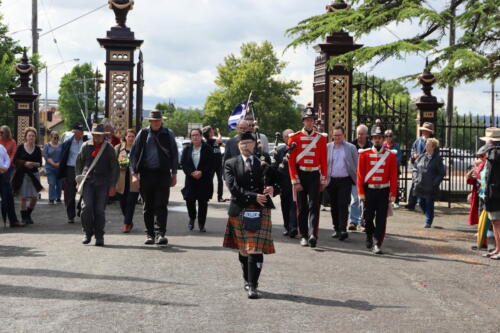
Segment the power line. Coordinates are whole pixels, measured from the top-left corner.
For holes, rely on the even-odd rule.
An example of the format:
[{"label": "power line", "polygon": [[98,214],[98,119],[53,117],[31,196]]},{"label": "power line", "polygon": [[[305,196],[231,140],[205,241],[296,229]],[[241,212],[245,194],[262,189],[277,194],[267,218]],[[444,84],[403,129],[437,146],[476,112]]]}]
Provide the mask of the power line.
[{"label": "power line", "polygon": [[[54,28],[50,27],[50,30],[44,33],[39,35],[39,37],[42,37],[50,33],[53,33],[54,31],[59,29],[76,21],[93,13],[109,5],[105,4],[98,7],[75,18],[69,21]],[[42,6],[44,6],[43,4],[43,0],[42,2]]]}]

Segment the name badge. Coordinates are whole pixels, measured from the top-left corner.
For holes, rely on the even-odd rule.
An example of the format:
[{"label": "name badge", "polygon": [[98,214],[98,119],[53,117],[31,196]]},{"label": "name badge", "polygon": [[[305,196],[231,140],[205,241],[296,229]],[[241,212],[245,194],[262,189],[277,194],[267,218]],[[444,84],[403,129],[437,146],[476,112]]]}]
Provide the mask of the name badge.
[{"label": "name badge", "polygon": [[259,211],[245,211],[243,215],[245,218],[254,219],[260,218],[261,214]]}]

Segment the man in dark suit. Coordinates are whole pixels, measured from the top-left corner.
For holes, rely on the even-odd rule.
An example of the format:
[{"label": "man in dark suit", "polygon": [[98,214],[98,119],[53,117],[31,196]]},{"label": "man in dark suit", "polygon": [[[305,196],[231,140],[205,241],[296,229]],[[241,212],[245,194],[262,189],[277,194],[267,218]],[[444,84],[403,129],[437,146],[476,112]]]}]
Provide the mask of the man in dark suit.
[{"label": "man in dark suit", "polygon": [[58,178],[60,179],[64,179],[64,199],[67,211],[68,223],[73,223],[76,216],[76,190],[75,169],[77,157],[83,144],[88,139],[84,138],[83,125],[77,123],[73,128],[73,136],[66,140],[62,145],[62,152]]},{"label": "man in dark suit", "polygon": [[279,175],[279,184],[281,191],[280,197],[281,199],[281,206],[285,230],[283,232],[284,236],[290,236],[290,238],[294,238],[298,235],[297,226],[297,205],[293,198],[293,189],[289,172],[288,163],[288,155],[290,148],[287,144],[290,135],[294,133],[292,129],[287,129],[282,133],[283,140],[286,144],[278,147],[275,157],[275,162]]},{"label": "man in dark suit", "polygon": [[238,147],[238,138],[240,134],[240,133],[244,133],[248,131],[249,130],[248,123],[246,120],[240,120],[237,125],[237,130],[238,128],[239,133],[232,138],[227,141],[225,146],[225,150],[223,160],[223,165],[224,167],[226,161],[235,156],[236,156],[240,155],[240,151]]}]

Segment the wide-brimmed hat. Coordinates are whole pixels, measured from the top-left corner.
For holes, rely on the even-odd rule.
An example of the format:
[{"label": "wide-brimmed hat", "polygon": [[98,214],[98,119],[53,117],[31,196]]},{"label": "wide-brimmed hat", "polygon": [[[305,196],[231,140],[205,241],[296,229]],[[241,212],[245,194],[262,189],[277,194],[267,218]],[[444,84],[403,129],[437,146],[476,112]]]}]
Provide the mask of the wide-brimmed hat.
[{"label": "wide-brimmed hat", "polygon": [[103,124],[93,124],[91,132],[92,135],[105,135],[110,133],[108,132],[106,132]]},{"label": "wide-brimmed hat", "polygon": [[154,111],[151,111],[148,118],[145,119],[150,120],[165,120],[166,118],[167,117],[163,117],[161,111],[157,110],[152,110]]},{"label": "wide-brimmed hat", "polygon": [[74,125],[73,125],[72,129],[73,131],[77,130],[80,131],[84,131],[84,128],[82,124],[76,124]]},{"label": "wide-brimmed hat", "polygon": [[428,122],[424,122],[422,126],[420,127],[419,128],[420,131],[427,131],[431,133],[432,134],[434,134],[434,125],[432,123]]},{"label": "wide-brimmed hat", "polygon": [[485,135],[484,137],[480,137],[480,140],[485,141],[500,141],[500,128],[492,127],[485,129]]}]

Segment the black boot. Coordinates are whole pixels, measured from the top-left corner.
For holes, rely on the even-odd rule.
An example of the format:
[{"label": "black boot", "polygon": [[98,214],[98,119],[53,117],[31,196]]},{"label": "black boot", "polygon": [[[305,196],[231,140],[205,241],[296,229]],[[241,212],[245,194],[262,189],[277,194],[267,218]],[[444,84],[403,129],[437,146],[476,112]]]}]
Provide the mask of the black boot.
[{"label": "black boot", "polygon": [[246,256],[241,255],[241,253],[239,253],[239,259],[241,266],[243,274],[244,281],[245,281],[244,285],[244,289],[247,291],[249,290],[248,275],[248,257]]},{"label": "black boot", "polygon": [[29,224],[28,215],[27,211],[25,210],[21,210],[20,212],[22,220],[22,223],[27,224]]},{"label": "black boot", "polygon": [[27,218],[28,224],[33,224],[34,222],[31,217],[31,215],[33,211],[33,209],[31,208],[27,208]]},{"label": "black boot", "polygon": [[250,254],[248,258],[248,279],[249,285],[248,298],[255,299],[259,298],[259,295],[257,291],[258,286],[258,282],[262,268],[263,262],[263,254]]}]

